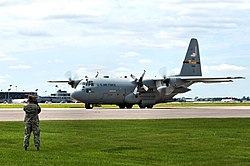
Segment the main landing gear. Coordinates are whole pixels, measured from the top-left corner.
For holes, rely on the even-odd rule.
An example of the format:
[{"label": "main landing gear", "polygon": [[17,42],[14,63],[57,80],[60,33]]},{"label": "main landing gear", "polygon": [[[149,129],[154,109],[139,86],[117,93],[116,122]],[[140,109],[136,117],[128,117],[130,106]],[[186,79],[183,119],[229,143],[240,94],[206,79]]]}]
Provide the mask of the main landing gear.
[{"label": "main landing gear", "polygon": [[[122,104],[118,105],[120,109],[126,109],[124,108],[131,109],[133,106],[133,104]],[[147,105],[147,106],[139,104],[139,106],[141,109],[148,108],[150,109],[153,108],[153,105]]]},{"label": "main landing gear", "polygon": [[93,104],[87,103],[85,105],[86,110],[87,109],[93,109]]},{"label": "main landing gear", "polygon": [[[133,104],[120,104],[118,105],[120,109],[126,109],[124,108],[131,109],[133,106]],[[153,108],[153,105],[145,105],[147,106],[139,104],[139,106],[141,109],[148,108],[149,109]],[[88,109],[93,109],[94,105],[95,104],[85,103],[85,108]]]},{"label": "main landing gear", "polygon": [[120,109],[126,109],[124,108],[131,109],[133,106],[133,104],[122,104],[118,105]]},{"label": "main landing gear", "polygon": [[139,106],[141,109],[148,108],[150,109],[153,108],[153,105],[143,105],[139,104]]}]

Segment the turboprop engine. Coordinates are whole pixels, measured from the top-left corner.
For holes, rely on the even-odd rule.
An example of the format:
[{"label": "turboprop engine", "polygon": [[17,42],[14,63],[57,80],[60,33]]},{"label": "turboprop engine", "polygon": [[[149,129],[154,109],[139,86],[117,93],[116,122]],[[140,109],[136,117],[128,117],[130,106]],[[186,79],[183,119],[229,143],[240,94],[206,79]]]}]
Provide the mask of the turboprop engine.
[{"label": "turboprop engine", "polygon": [[157,89],[159,93],[164,93],[165,95],[169,95],[175,90],[175,86],[176,78],[173,78],[169,77],[171,78],[166,78],[162,81],[162,83],[163,81],[162,86],[158,87]]}]

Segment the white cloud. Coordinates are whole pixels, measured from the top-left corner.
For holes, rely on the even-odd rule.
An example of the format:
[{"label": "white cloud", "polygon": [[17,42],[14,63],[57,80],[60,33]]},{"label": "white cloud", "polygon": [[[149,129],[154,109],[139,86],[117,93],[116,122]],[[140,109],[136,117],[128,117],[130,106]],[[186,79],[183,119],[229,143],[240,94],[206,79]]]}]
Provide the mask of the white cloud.
[{"label": "white cloud", "polygon": [[156,37],[156,38],[146,39],[147,38],[142,39],[124,40],[117,40],[116,44],[119,45],[133,47],[153,48],[178,48],[182,47],[187,46],[187,43],[182,40],[171,39],[173,38],[173,36],[166,41],[162,41],[162,39],[159,40],[155,39],[158,38],[164,38],[164,36],[161,36],[158,34],[154,36]]},{"label": "white cloud", "polygon": [[142,55],[138,53],[133,51],[130,51],[125,53],[121,55],[120,56],[120,57],[125,58],[135,58],[143,56]]},{"label": "white cloud", "polygon": [[38,30],[35,28],[30,29],[32,28],[22,28],[18,30],[18,32],[20,35],[32,37],[49,37],[53,36],[51,35],[47,32],[43,30]]},{"label": "white cloud", "polygon": [[152,60],[148,59],[141,59],[140,58],[139,63],[144,64],[149,64],[153,62]]},{"label": "white cloud", "polygon": [[246,67],[233,65],[227,64],[220,64],[222,65],[212,66],[204,66],[205,70],[212,71],[218,71],[227,72],[240,71],[238,72],[242,71],[246,71],[247,69]]},{"label": "white cloud", "polygon": [[126,76],[130,78],[131,77],[129,77],[132,72],[131,69],[124,67],[119,67],[116,69],[111,71],[111,73],[108,73],[112,75],[112,77],[122,77]]},{"label": "white cloud", "polygon": [[2,83],[6,83],[7,81],[7,79],[11,78],[11,76],[7,74],[3,76],[0,76],[0,81],[1,85]]},{"label": "white cloud", "polygon": [[[77,40],[78,45],[84,46],[95,45],[102,45],[101,41],[105,41],[105,45],[112,45],[116,43],[123,46],[154,48],[170,48],[183,46],[183,38],[187,38],[194,34],[198,36],[221,34],[219,30],[224,29],[223,34],[229,33],[248,22],[247,21],[248,16],[247,12],[250,7],[250,3],[246,1],[240,1],[236,3],[233,1],[223,1],[221,2],[207,1],[202,2],[194,1],[187,2],[183,1],[166,1],[162,0],[152,1],[129,1],[125,3],[118,1],[95,0],[91,1],[83,0],[73,0],[71,1],[63,0],[59,3],[55,0],[39,0],[35,1],[29,0],[22,3],[15,1],[11,3],[3,0],[0,12],[0,36],[8,36],[10,41],[7,43],[12,43],[12,47],[9,47],[8,50],[15,48],[22,50],[37,49],[45,48],[49,45],[55,46],[62,45],[67,45],[74,46]],[[5,45],[6,40],[0,40],[0,45]],[[29,39],[25,41],[20,37],[20,34]],[[245,12],[245,16],[241,17],[241,12]],[[225,12],[210,12],[219,10]],[[35,37],[39,40],[30,39]],[[28,25],[24,29],[23,25]],[[97,40],[94,36],[98,36]],[[47,39],[43,37],[51,37]],[[28,44],[23,45],[24,42]],[[101,39],[102,37],[106,40]]]},{"label": "white cloud", "polygon": [[0,61],[13,61],[17,59],[15,58],[14,58],[5,54],[4,54],[0,52]]},{"label": "white cloud", "polygon": [[106,66],[100,65],[93,65],[89,64],[91,65],[87,65],[79,67],[75,72],[77,76],[77,77],[81,78],[85,78],[83,77],[87,76],[91,78],[95,77],[98,71],[99,72],[101,76],[105,71],[107,68]]},{"label": "white cloud", "polygon": [[136,62],[137,61],[141,64],[148,64],[152,63],[152,60],[151,59],[143,58],[143,55],[139,53],[131,51],[129,52],[127,52],[121,55],[120,56],[120,57],[125,58],[136,58]]},{"label": "white cloud", "polygon": [[116,69],[118,72],[130,72],[131,70],[127,68],[124,67],[120,67]]},{"label": "white cloud", "polygon": [[61,63],[65,62],[61,59],[49,59],[49,61],[48,59],[46,63],[50,63],[48,64],[54,63],[52,64],[57,63]]},{"label": "white cloud", "polygon": [[97,72],[99,72],[99,77],[108,76],[109,76],[113,78],[118,78],[126,76],[128,76],[132,73],[131,69],[124,67],[121,66],[116,68],[115,67],[96,65],[86,65],[85,67],[81,67],[76,70],[76,72],[79,78],[84,78],[85,76],[89,76],[87,77],[92,78],[96,76]]},{"label": "white cloud", "polygon": [[0,77],[0,83],[5,83],[6,81],[5,77],[1,76]]},{"label": "white cloud", "polygon": [[10,69],[28,69],[33,68],[31,66],[27,65],[17,65],[15,66],[9,66]]},{"label": "white cloud", "polygon": [[139,34],[137,32],[131,31],[127,30],[129,31],[123,30],[125,31],[120,31],[116,32],[116,34],[121,35],[127,36],[125,35],[130,36],[131,34],[131,36]]},{"label": "white cloud", "polygon": [[204,77],[220,77],[239,76],[248,77],[248,69],[245,67],[237,65],[225,64],[222,64],[218,65],[206,66],[202,66],[202,73]]}]

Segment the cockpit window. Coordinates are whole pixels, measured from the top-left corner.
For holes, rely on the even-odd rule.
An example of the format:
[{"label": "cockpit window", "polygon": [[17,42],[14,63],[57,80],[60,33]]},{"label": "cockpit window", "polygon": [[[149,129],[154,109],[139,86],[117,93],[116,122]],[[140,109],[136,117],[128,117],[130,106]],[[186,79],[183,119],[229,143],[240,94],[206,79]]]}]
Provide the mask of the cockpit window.
[{"label": "cockpit window", "polygon": [[93,89],[86,89],[86,93],[95,93],[91,90]]},{"label": "cockpit window", "polygon": [[87,81],[85,85],[88,86],[94,86],[94,85],[93,81]]}]

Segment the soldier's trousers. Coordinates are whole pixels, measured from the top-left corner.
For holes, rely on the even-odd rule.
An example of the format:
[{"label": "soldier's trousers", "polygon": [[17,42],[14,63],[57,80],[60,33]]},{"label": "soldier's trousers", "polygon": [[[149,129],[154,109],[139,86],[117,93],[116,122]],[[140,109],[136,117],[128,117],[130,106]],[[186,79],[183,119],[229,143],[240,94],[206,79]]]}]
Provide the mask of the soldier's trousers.
[{"label": "soldier's trousers", "polygon": [[25,132],[24,143],[24,147],[28,147],[29,145],[29,140],[32,132],[33,130],[34,139],[34,143],[36,147],[40,147],[40,133],[39,122],[35,122],[31,123],[25,123]]}]

